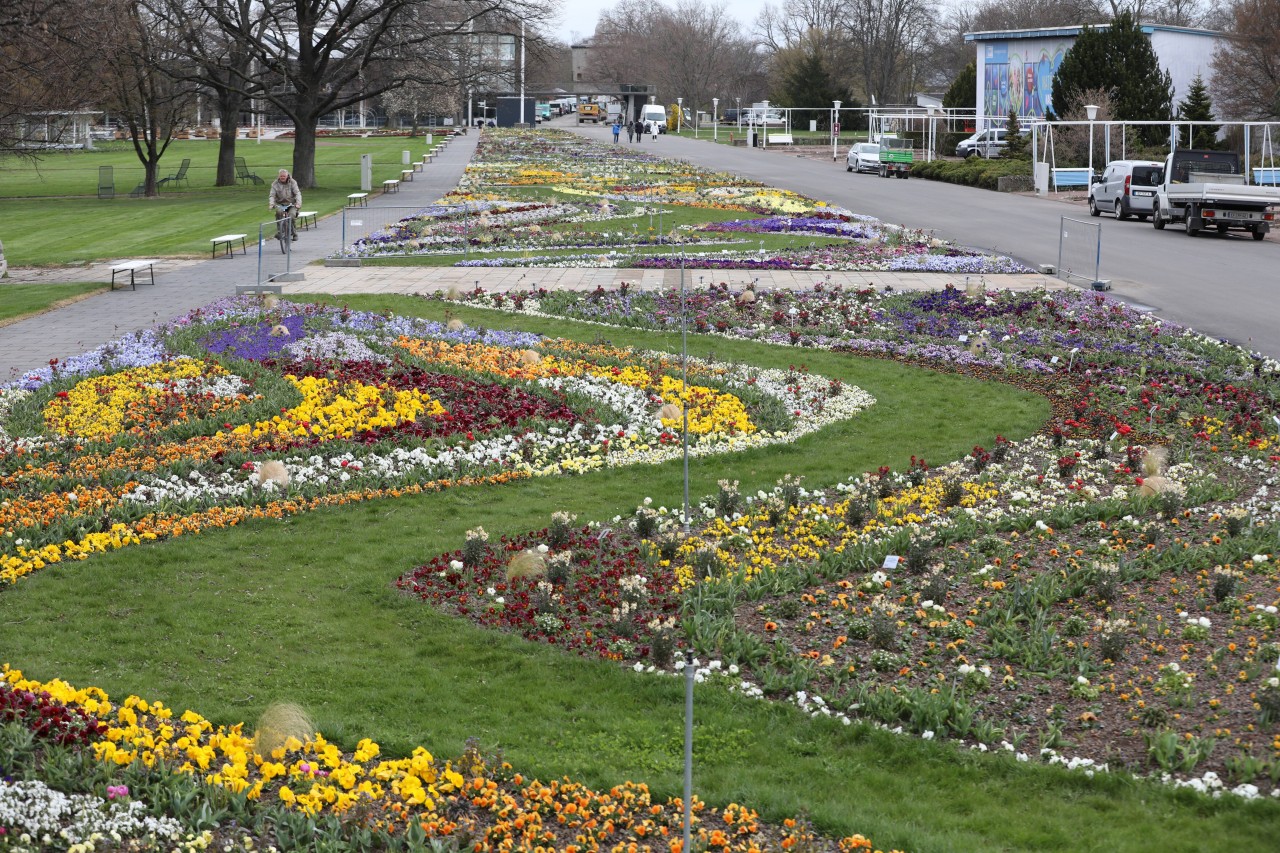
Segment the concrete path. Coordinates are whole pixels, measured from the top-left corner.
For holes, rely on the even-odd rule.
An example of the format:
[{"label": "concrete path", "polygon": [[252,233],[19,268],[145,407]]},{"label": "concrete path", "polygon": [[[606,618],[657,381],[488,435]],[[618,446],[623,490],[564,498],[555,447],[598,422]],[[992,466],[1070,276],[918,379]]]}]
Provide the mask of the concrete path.
[{"label": "concrete path", "polygon": [[[22,373],[48,364],[51,359],[74,356],[128,333],[158,325],[218,299],[235,295],[237,287],[257,283],[259,256],[252,241],[248,253],[208,260],[158,260],[154,284],[103,293],[0,328],[0,385],[17,378]],[[571,268],[507,269],[409,267],[326,267],[315,263],[342,247],[342,215],[321,219],[316,228],[303,231],[294,246],[292,268],[304,272],[305,280],[284,285],[285,294],[417,293],[480,286],[493,292],[528,287],[579,289],[610,288],[624,281],[643,289],[679,286],[679,270],[628,270]],[[923,273],[817,273],[690,270],[685,274],[687,287],[724,282],[737,287],[756,281],[761,288],[806,288],[823,281],[844,286],[927,290],[951,283],[964,287],[965,276]],[[421,207],[435,202],[456,186],[474,152],[479,134],[454,137],[439,156],[393,194],[371,194],[369,208]],[[6,283],[110,281],[109,263],[49,270],[10,268],[10,277],[0,284],[0,299]],[[1059,280],[1039,275],[986,275],[988,285],[1001,288],[1063,287]]]}]

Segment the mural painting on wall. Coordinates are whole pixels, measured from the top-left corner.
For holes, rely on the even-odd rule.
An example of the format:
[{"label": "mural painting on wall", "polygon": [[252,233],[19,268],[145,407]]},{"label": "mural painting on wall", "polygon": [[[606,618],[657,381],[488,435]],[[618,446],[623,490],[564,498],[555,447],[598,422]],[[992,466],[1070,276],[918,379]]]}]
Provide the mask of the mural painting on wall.
[{"label": "mural painting on wall", "polygon": [[1044,47],[1022,46],[1010,52],[1008,43],[1000,42],[985,45],[984,114],[990,116],[1006,116],[1013,110],[1021,116],[1043,117],[1046,110],[1052,108],[1052,81],[1066,51],[1071,45],[1071,41],[1062,41]]}]

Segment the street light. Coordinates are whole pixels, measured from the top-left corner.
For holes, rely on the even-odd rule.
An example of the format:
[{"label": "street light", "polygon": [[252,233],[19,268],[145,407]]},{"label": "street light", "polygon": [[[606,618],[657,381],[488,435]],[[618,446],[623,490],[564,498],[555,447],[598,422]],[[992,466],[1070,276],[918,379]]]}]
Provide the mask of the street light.
[{"label": "street light", "polygon": [[683,100],[682,96],[677,98],[678,111],[677,134],[679,135],[682,130],[682,119],[683,113],[682,106]]},{"label": "street light", "polygon": [[833,110],[831,126],[833,145],[833,162],[838,159],[838,137],[840,129],[839,120],[839,112],[842,102],[839,100],[833,100]]},{"label": "street light", "polygon": [[769,102],[770,101],[766,100],[762,102],[763,106],[761,118],[762,128],[762,148],[767,149]]},{"label": "street light", "polygon": [[718,106],[719,98],[713,98],[713,141],[718,141]]},{"label": "street light", "polygon": [[1086,105],[1085,107],[1087,118],[1089,122],[1089,156],[1088,160],[1089,176],[1089,185],[1092,186],[1093,170],[1094,125],[1099,108],[1097,105]]}]

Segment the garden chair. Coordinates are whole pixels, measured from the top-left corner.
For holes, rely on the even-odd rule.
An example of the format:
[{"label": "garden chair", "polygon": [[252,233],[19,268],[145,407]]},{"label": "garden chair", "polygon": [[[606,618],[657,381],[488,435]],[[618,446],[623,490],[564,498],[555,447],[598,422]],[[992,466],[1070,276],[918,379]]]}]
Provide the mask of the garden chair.
[{"label": "garden chair", "polygon": [[177,173],[168,176],[160,180],[156,186],[159,187],[171,182],[176,185],[187,184],[189,187],[189,182],[186,176],[188,170],[191,162],[190,158],[184,158]]},{"label": "garden chair", "polygon": [[244,157],[235,157],[234,160],[236,168],[237,179],[242,183],[252,181],[254,185],[261,185],[266,182],[256,174],[249,171]]},{"label": "garden chair", "polygon": [[115,191],[113,173],[113,167],[108,165],[99,166],[99,175],[97,193],[99,199],[110,199],[114,197]]}]

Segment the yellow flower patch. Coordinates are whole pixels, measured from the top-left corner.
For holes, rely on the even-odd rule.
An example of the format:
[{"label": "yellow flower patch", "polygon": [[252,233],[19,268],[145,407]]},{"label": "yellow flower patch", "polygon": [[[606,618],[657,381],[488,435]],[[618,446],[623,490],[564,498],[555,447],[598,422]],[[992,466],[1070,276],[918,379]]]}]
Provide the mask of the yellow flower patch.
[{"label": "yellow flower patch", "polygon": [[414,389],[400,391],[354,382],[345,384],[324,378],[314,377],[299,378],[291,374],[286,376],[304,398],[299,405],[269,420],[235,427],[232,434],[258,437],[272,434],[293,437],[314,437],[325,439],[351,438],[361,432],[416,422],[422,416],[438,416],[447,412],[443,406],[427,394]]}]

